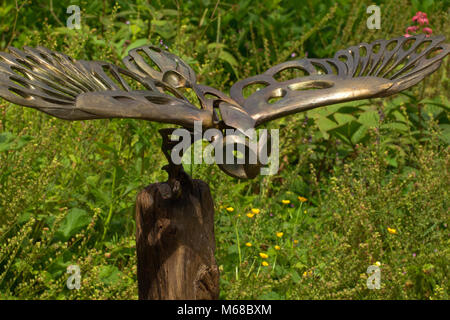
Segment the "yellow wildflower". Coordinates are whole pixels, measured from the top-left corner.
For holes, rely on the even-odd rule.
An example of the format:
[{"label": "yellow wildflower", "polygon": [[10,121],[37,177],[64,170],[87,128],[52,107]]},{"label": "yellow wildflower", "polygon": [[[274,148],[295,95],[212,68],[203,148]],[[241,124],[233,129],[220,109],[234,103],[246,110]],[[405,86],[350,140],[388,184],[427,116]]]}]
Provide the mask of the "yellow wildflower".
[{"label": "yellow wildflower", "polygon": [[260,209],[254,208],[253,209],[252,207],[251,212],[255,214],[259,214],[260,213]]},{"label": "yellow wildflower", "polygon": [[278,232],[277,231],[276,236],[280,238],[282,237],[284,233],[282,232]]},{"label": "yellow wildflower", "polygon": [[388,226],[387,231],[391,234],[397,234],[397,230],[393,228],[389,228]]},{"label": "yellow wildflower", "polygon": [[381,266],[381,263],[378,261],[376,261],[375,264],[377,266]]},{"label": "yellow wildflower", "polygon": [[251,247],[253,245],[249,242],[248,241],[245,245],[248,247]]},{"label": "yellow wildflower", "polygon": [[247,213],[247,217],[252,218],[253,218],[255,214],[253,213]]},{"label": "yellow wildflower", "polygon": [[312,270],[310,271],[306,271],[303,273],[303,277],[312,276],[313,275],[313,271]]},{"label": "yellow wildflower", "polygon": [[264,259],[267,259],[268,257],[268,255],[264,253],[259,253],[260,257]]},{"label": "yellow wildflower", "polygon": [[234,210],[234,208],[232,207],[228,207],[225,209],[229,212],[233,212]]},{"label": "yellow wildflower", "polygon": [[282,200],[282,203],[285,204],[289,204],[290,202],[290,200]]},{"label": "yellow wildflower", "polygon": [[300,196],[298,196],[298,200],[303,203],[304,202],[308,201],[307,200],[307,198]]},{"label": "yellow wildflower", "polygon": [[262,266],[267,267],[269,264],[265,261],[263,261],[262,264]]},{"label": "yellow wildflower", "polygon": [[292,241],[295,243],[293,244],[298,244],[299,241],[297,240]]},{"label": "yellow wildflower", "polygon": [[274,248],[277,250],[280,250],[281,248],[281,247],[277,245],[276,244]]}]

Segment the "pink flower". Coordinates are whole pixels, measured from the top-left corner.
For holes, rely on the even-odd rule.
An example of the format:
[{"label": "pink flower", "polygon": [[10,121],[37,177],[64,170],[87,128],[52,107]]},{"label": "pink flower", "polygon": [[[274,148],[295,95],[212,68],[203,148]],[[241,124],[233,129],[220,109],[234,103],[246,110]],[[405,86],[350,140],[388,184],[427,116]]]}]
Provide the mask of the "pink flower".
[{"label": "pink flower", "polygon": [[412,32],[416,32],[419,28],[419,26],[410,26],[406,28],[406,33]]},{"label": "pink flower", "polygon": [[[417,22],[419,25],[407,27],[405,31],[406,31],[405,37],[409,37],[413,35],[410,33],[416,33],[420,28],[420,26],[425,25],[423,24],[429,25],[429,21],[427,17],[427,13],[419,11],[416,14],[412,19],[413,22]],[[424,27],[423,29],[422,27],[422,32],[426,34],[426,37],[429,37],[432,33],[432,29],[428,27]]]},{"label": "pink flower", "polygon": [[427,16],[427,14],[423,12],[419,11],[420,12],[417,12],[415,16],[412,19],[412,21],[415,21],[421,18],[426,18]]},{"label": "pink flower", "polygon": [[416,21],[421,25],[425,24],[429,24],[429,22],[427,18],[427,14],[419,11],[416,14],[412,19],[413,22]]},{"label": "pink flower", "polygon": [[423,19],[418,19],[419,24],[421,25],[425,24],[429,24],[429,22],[427,18],[421,18]]}]

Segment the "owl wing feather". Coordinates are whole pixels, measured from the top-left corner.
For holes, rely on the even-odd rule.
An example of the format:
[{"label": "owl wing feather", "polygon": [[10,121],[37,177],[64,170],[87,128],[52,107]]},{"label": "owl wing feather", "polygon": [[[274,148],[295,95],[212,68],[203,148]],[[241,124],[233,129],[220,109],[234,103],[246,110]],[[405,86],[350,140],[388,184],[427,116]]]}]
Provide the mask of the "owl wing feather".
[{"label": "owl wing feather", "polygon": [[105,118],[132,118],[176,124],[192,128],[194,121],[204,121],[206,125],[211,122],[212,115],[210,111],[196,107],[192,104],[175,88],[171,85],[170,78],[154,77],[118,67],[109,63],[98,61],[78,61],[64,54],[41,47],[33,48],[25,47],[23,51],[10,47],[10,53],[0,52],[0,96],[13,103],[37,109],[53,116],[68,120],[81,120]]},{"label": "owl wing feather", "polygon": [[[255,121],[257,125],[292,114],[323,106],[349,101],[370,98],[388,96],[409,88],[437,69],[450,51],[450,45],[446,44],[444,36],[426,37],[424,34],[407,38],[402,36],[391,40],[378,40],[369,44],[363,43],[339,51],[330,59],[313,59],[307,58],[285,62],[272,67],[262,74],[239,81],[231,87],[230,95]],[[277,80],[278,75],[290,70],[301,70],[306,76],[294,77],[289,79]],[[243,94],[245,88],[255,84],[263,87],[246,98]]]}]

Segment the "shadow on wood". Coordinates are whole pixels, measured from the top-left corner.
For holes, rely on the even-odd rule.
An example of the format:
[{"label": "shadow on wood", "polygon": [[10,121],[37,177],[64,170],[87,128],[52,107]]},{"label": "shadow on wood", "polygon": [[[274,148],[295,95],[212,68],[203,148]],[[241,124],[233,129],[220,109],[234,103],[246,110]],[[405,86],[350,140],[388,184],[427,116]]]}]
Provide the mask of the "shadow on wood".
[{"label": "shadow on wood", "polygon": [[136,204],[136,229],[137,267],[139,295],[139,299],[217,299],[219,295],[219,273],[214,256],[215,248],[214,223],[214,206],[208,185],[201,180],[190,180],[183,184],[181,193],[175,196],[173,185],[167,182],[151,184],[138,194]]}]

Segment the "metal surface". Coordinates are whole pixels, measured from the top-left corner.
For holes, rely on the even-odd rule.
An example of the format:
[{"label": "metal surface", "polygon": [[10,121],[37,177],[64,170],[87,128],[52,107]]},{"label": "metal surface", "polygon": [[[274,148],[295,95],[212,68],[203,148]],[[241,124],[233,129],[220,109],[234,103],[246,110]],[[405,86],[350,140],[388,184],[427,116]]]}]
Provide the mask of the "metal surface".
[{"label": "metal surface", "polygon": [[[337,52],[332,59],[312,59],[308,58],[290,61],[274,66],[262,74],[239,81],[231,87],[230,97],[216,89],[198,84],[193,70],[180,58],[155,46],[144,46],[131,50],[123,60],[126,70],[106,62],[75,60],[68,56],[42,47],[34,48],[25,47],[24,52],[10,47],[10,53],[0,52],[0,96],[13,103],[34,108],[56,117],[68,120],[81,120],[107,118],[132,118],[180,125],[192,131],[195,121],[202,121],[202,129],[215,128],[224,131],[227,127],[242,130],[256,127],[268,121],[321,106],[353,100],[388,96],[409,88],[437,69],[450,51],[450,45],[444,43],[444,36],[428,37],[419,35],[359,44]],[[219,167],[229,175],[240,178],[253,178],[257,173],[258,165],[224,164]],[[182,91],[193,89],[199,101],[200,109],[186,98]],[[306,75],[276,80],[280,75],[289,70],[301,70]],[[167,156],[172,146],[167,131],[163,131],[163,150]],[[246,88],[256,84],[265,86],[244,99],[243,92]],[[222,143],[243,143],[242,138],[228,137]],[[171,174],[179,172],[168,157]]]}]

